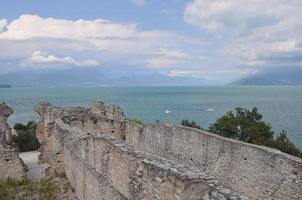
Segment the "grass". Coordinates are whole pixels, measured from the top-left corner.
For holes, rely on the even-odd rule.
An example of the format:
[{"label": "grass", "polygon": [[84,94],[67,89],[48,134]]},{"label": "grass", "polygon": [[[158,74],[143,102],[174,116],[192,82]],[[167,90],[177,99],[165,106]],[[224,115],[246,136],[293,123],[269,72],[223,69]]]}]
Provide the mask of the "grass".
[{"label": "grass", "polygon": [[4,180],[0,180],[0,200],[54,200],[57,190],[58,189],[56,184],[50,179],[44,179],[39,182],[35,183],[32,183],[24,180],[22,181],[15,180],[10,178],[8,178]]},{"label": "grass", "polygon": [[49,179],[43,179],[38,186],[38,192],[41,198],[41,199],[50,200],[54,199],[55,197],[56,192],[57,188],[55,184]]},{"label": "grass", "polygon": [[131,122],[136,123],[140,125],[144,126],[144,122],[140,120],[136,119],[129,119]]}]

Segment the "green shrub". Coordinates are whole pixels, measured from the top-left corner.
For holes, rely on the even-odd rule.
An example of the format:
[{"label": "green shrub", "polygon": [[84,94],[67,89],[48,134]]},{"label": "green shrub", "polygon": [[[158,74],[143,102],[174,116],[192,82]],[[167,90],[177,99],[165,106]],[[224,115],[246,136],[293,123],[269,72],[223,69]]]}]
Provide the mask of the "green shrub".
[{"label": "green shrub", "polygon": [[0,181],[0,200],[13,199],[11,200],[18,199],[19,199],[17,193],[18,193],[17,190],[19,184],[18,181],[8,178],[8,179]]},{"label": "green shrub", "polygon": [[253,108],[251,111],[243,108],[237,108],[233,111],[231,111],[222,116],[223,117],[218,118],[216,122],[210,125],[209,131],[222,136],[235,139],[246,142],[254,144],[262,145],[278,149],[279,150],[292,155],[297,156],[302,158],[302,151],[297,148],[294,143],[289,140],[285,131],[281,133],[274,139],[274,133],[270,125],[262,120],[262,115],[257,110],[257,108]]},{"label": "green shrub", "polygon": [[43,179],[38,186],[38,190],[40,198],[42,199],[49,200],[53,200],[55,198],[55,194],[57,189],[57,187],[53,182],[51,179]]},{"label": "green shrub", "polygon": [[293,143],[293,142],[290,141],[287,136],[287,132],[286,131],[282,131],[274,140],[270,141],[268,141],[266,146],[268,146],[279,150],[286,153],[302,158],[302,151],[296,147]]},{"label": "green shrub", "polygon": [[18,148],[20,152],[24,152],[38,150],[38,149],[40,145],[36,137],[36,129],[37,125],[34,121],[30,121],[25,125],[19,123],[15,124],[14,128],[16,132],[16,134],[12,136],[12,141],[14,145]]},{"label": "green shrub", "polygon": [[182,126],[194,128],[201,129],[201,128],[195,121],[183,120],[182,119],[181,124]]},{"label": "green shrub", "polygon": [[264,145],[266,141],[273,139],[274,132],[271,129],[270,124],[266,123],[262,120],[262,115],[258,112],[257,108],[253,108],[251,111],[243,108],[235,108],[235,110],[231,111],[219,118],[218,118],[216,122],[209,126],[209,131],[226,137],[240,140],[246,142],[255,144]]},{"label": "green shrub", "polygon": [[130,121],[138,124],[144,126],[144,122],[140,120],[136,119],[130,119]]},{"label": "green shrub", "polygon": [[56,199],[56,194],[58,190],[58,186],[56,185],[52,179],[44,179],[39,182],[33,183],[24,180],[22,181],[15,180],[10,178],[6,178],[8,179],[0,180],[0,200],[22,200],[26,199],[39,200],[52,200]]}]

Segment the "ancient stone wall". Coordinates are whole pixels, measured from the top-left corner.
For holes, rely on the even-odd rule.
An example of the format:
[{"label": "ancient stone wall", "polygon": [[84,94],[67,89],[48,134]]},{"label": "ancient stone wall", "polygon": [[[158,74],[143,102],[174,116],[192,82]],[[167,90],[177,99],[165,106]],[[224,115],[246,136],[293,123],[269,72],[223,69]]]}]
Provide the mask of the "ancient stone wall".
[{"label": "ancient stone wall", "polygon": [[149,155],[136,151],[130,146],[125,145],[123,142],[119,142],[105,135],[92,135],[74,144],[66,145],[64,153],[64,161],[67,176],[75,190],[79,199],[138,199],[154,199],[171,200],[178,199],[185,200],[208,199],[219,199],[219,197],[231,196],[236,199],[241,199],[235,194],[217,187],[217,182],[212,178],[183,166],[161,158]]},{"label": "ancient stone wall", "polygon": [[200,171],[215,177],[219,179],[224,185],[232,190],[240,192],[252,198],[259,199],[299,199],[302,195],[302,160],[274,149],[245,143],[238,141],[229,139],[203,131],[185,127],[181,127],[158,124],[148,125],[143,127],[133,124],[126,126],[126,141],[141,150],[147,152],[185,164],[197,167]]},{"label": "ancient stone wall", "polygon": [[252,145],[221,137],[207,132],[189,128],[173,126],[166,124],[156,124],[144,126],[128,121],[118,107],[110,107],[98,102],[87,108],[58,108],[46,103],[36,105],[36,110],[40,115],[42,119],[39,124],[40,129],[37,133],[48,148],[41,148],[41,160],[50,163],[52,167],[51,171],[57,173],[65,172],[71,184],[74,188],[80,200],[93,199],[244,199],[246,195],[251,199],[301,199],[302,193],[302,160],[269,148]]},{"label": "ancient stone wall", "polygon": [[22,160],[19,158],[18,153],[10,144],[11,140],[11,130],[7,122],[8,117],[13,113],[13,111],[9,106],[2,102],[0,102],[0,179],[4,179],[9,177],[17,179],[21,179],[25,178],[26,174],[26,168]]}]

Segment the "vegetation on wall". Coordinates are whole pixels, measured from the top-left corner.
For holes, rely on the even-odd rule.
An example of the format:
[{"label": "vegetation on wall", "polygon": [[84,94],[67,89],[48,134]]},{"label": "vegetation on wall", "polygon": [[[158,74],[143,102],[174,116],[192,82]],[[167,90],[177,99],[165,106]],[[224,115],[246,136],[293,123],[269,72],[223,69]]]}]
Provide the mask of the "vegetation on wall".
[{"label": "vegetation on wall", "polygon": [[182,127],[183,126],[189,127],[193,128],[202,129],[195,121],[183,120],[181,122]]},{"label": "vegetation on wall", "polygon": [[13,134],[12,139],[13,144],[18,148],[20,152],[24,152],[38,150],[39,146],[40,146],[38,141],[36,137],[36,129],[37,125],[36,122],[32,121],[30,121],[25,125],[20,123],[16,123],[14,127],[14,129],[16,132],[17,133]]},{"label": "vegetation on wall", "polygon": [[44,179],[39,182],[32,183],[24,180],[23,181],[19,181],[9,178],[4,180],[0,180],[0,200],[53,200],[58,198],[55,198],[58,188],[56,184],[53,180],[49,179]]},{"label": "vegetation on wall", "polygon": [[129,119],[131,122],[144,126],[144,122],[142,120],[134,119]]},{"label": "vegetation on wall", "polygon": [[[250,110],[243,108],[235,108],[236,110],[227,112],[226,114],[219,118],[214,123],[209,126],[209,131],[216,134],[226,137],[238,140],[249,143],[266,146],[277,149],[283,152],[302,158],[302,151],[298,148],[291,142],[287,136],[287,132],[283,131],[278,135],[276,136],[269,123],[266,123],[263,119],[262,114],[258,112],[257,107]],[[181,125],[200,129],[200,126],[193,121],[183,120],[181,123]]]}]

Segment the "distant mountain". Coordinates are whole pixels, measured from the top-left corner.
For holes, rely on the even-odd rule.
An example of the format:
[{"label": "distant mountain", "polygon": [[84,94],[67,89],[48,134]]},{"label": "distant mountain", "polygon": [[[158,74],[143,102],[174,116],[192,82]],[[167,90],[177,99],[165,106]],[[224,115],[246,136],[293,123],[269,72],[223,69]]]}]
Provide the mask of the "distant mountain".
[{"label": "distant mountain", "polygon": [[0,84],[0,88],[11,88],[11,85],[4,84]]},{"label": "distant mountain", "polygon": [[22,71],[6,74],[0,75],[0,84],[4,83],[9,84],[13,86],[49,86],[53,87],[60,86],[67,86],[65,87],[74,86],[89,86],[102,85],[106,85],[111,82],[105,77],[103,75],[98,69],[94,68],[71,68],[73,69],[49,70],[38,70]]},{"label": "distant mountain", "polygon": [[188,77],[174,77],[157,73],[153,73],[144,75],[124,76],[114,79],[107,78],[98,68],[73,68],[71,69],[62,69],[42,70],[38,70],[22,71],[5,74],[0,75],[0,84],[8,84],[14,86],[48,87],[77,87],[100,86],[166,86],[189,85],[203,85],[207,82],[203,79]]},{"label": "distant mountain", "polygon": [[180,85],[184,86],[193,85],[205,85],[206,83],[205,79],[199,78],[190,77],[170,76],[157,73],[152,73],[150,74],[145,75],[127,76],[123,76],[121,77],[117,80],[117,84],[123,85],[134,86],[175,86]]},{"label": "distant mountain", "polygon": [[235,82],[231,83],[233,85],[302,85],[302,68],[278,68],[276,69],[269,69],[260,71],[254,74]]}]

